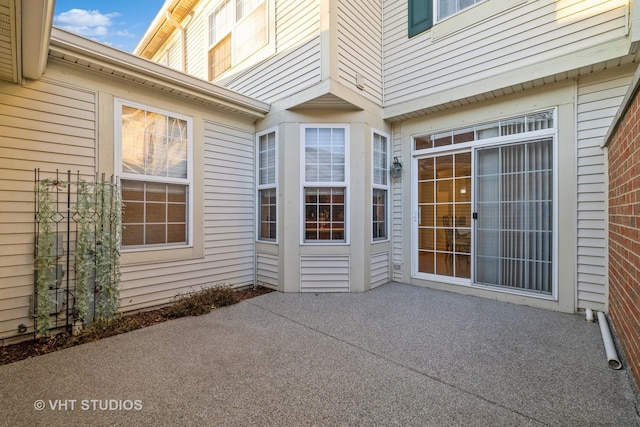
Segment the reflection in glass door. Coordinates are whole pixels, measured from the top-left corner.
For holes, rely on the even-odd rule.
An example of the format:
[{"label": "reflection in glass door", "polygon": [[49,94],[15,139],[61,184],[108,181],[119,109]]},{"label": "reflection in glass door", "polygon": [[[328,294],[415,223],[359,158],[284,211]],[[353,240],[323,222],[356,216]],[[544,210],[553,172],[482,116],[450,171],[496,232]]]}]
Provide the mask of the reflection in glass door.
[{"label": "reflection in glass door", "polygon": [[471,240],[471,152],[434,156],[418,159],[418,272],[470,279]]}]

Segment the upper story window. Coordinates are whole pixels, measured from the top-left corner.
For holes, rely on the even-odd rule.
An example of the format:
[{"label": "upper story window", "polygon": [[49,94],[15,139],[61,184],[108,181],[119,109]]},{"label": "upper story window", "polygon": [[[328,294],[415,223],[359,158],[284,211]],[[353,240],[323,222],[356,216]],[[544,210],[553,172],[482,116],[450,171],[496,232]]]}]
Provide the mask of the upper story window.
[{"label": "upper story window", "polygon": [[434,23],[434,15],[437,21],[442,20],[467,8],[484,0],[409,0],[408,5],[409,31],[409,37],[412,37],[432,27]]},{"label": "upper story window", "polygon": [[434,2],[437,10],[436,16],[438,21],[443,19],[454,14],[475,4],[483,0],[438,0]]},{"label": "upper story window", "polygon": [[190,205],[192,186],[191,160],[192,152],[192,118],[118,101],[116,105],[117,135],[116,141],[117,171],[121,179],[122,200],[124,205],[122,247],[152,247],[172,245],[190,245]]},{"label": "upper story window", "polygon": [[209,80],[214,80],[234,65],[242,61],[268,42],[267,20],[267,0],[223,0],[209,16],[209,35],[208,39],[209,49],[208,59],[209,71]]}]

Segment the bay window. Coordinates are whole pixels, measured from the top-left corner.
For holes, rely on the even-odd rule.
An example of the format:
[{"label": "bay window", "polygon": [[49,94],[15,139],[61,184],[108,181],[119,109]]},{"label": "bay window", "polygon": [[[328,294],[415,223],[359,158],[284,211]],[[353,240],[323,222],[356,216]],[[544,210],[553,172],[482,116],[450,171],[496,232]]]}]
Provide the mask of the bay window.
[{"label": "bay window", "polygon": [[304,148],[302,166],[303,190],[304,242],[313,242],[320,243],[324,242],[343,243],[347,242],[348,145],[347,126],[303,126],[302,133]]},{"label": "bay window", "polygon": [[270,131],[258,135],[257,151],[258,163],[258,187],[258,240],[272,241],[276,241],[277,237],[277,158],[276,135],[275,131]]},{"label": "bay window", "polygon": [[388,137],[375,132],[374,131],[372,145],[372,175],[372,241],[388,240],[388,220],[387,209],[389,188],[388,190],[389,168]]}]

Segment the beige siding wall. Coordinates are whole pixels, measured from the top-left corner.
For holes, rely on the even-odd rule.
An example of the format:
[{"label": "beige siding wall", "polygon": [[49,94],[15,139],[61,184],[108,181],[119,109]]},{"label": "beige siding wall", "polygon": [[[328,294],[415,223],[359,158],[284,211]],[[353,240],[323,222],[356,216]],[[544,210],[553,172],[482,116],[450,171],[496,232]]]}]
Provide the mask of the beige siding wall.
[{"label": "beige siding wall", "polygon": [[[275,26],[269,45],[255,53],[256,54],[223,75],[218,83],[239,92],[267,102],[273,102],[284,98],[321,81],[320,40],[320,0],[269,0],[269,7],[273,9],[270,14],[275,19],[268,22],[271,27]],[[208,16],[214,9],[216,1],[204,1],[197,5],[191,16],[182,23],[186,30],[186,72],[203,80],[208,80]],[[177,38],[173,35],[158,52],[153,61],[162,62],[164,52]]]},{"label": "beige siding wall", "polygon": [[205,120],[204,126],[204,228],[194,231],[203,233],[204,254],[202,258],[161,264],[146,264],[125,266],[122,276],[122,308],[126,311],[166,303],[179,292],[225,283],[235,286],[244,286],[254,284],[254,244],[255,240],[254,199],[254,134],[249,130]]},{"label": "beige siding wall", "polygon": [[[392,149],[392,158],[397,157],[403,164],[402,178],[392,180],[391,207],[391,229],[392,251],[392,280],[402,282],[405,278],[403,274],[403,263],[410,267],[411,263],[411,254],[403,251],[404,244],[409,242],[403,242],[405,214],[403,208],[403,188],[402,184],[403,180],[411,179],[410,170],[410,159],[402,156],[403,152],[402,125],[399,123],[393,125],[391,137]],[[406,277],[407,281],[410,278]]]},{"label": "beige siding wall", "polygon": [[382,2],[373,0],[356,2],[347,0],[339,0],[337,8],[337,79],[340,83],[349,88],[354,88],[356,84],[356,73],[360,76],[364,88],[360,91],[370,100],[381,106],[383,101],[382,86]]},{"label": "beige siding wall", "polygon": [[239,92],[266,102],[275,102],[320,82],[322,77],[321,72],[320,11],[320,0],[275,0],[275,54],[259,64],[228,79],[222,79],[224,85]]},{"label": "beige siding wall", "polygon": [[44,80],[17,85],[0,83],[0,339],[17,337],[19,324],[25,324],[32,333],[33,320],[30,314],[31,299],[34,291],[33,259],[34,249],[34,168],[40,168],[42,177],[54,176],[56,169],[78,171],[87,178],[96,174],[114,175],[114,99],[122,99],[170,112],[175,111],[193,118],[194,178],[194,202],[192,206],[194,234],[193,248],[152,251],[122,251],[121,311],[131,311],[170,302],[177,294],[222,283],[237,287],[253,284],[255,275],[255,203],[254,126],[252,122],[193,103],[126,81],[121,81],[77,68],[71,68],[51,61]]},{"label": "beige siding wall", "polygon": [[[548,67],[537,71],[545,76],[580,67],[579,61],[591,63],[608,58],[615,53],[605,47],[607,42],[626,37],[626,1],[619,0],[609,1],[548,0],[528,1],[504,0],[488,0],[435,25],[432,29],[410,39],[407,35],[407,0],[384,0],[385,27],[384,50],[385,105],[389,106],[470,84],[493,78],[494,84],[516,84],[495,78],[504,73],[522,81],[543,77],[533,75],[533,68],[526,71],[526,67],[552,60],[556,70]],[[583,53],[597,46],[603,46],[592,55],[577,57],[570,54]],[[494,88],[479,85],[469,87],[468,92],[490,90]],[[523,73],[513,73],[522,68]]]},{"label": "beige siding wall", "polygon": [[0,339],[16,335],[20,324],[31,327],[33,321],[30,315],[31,300],[34,290],[34,168],[40,168],[42,178],[55,178],[56,170],[60,170],[66,180],[67,169],[92,177],[96,171],[96,93],[49,81],[41,80],[36,82],[30,81],[21,86],[0,82],[0,283]]},{"label": "beige siding wall", "polygon": [[10,2],[9,0],[0,0],[0,79],[11,81],[16,81],[17,77],[15,71],[15,64],[17,60],[15,49],[15,33],[17,26],[11,22],[12,18]]},{"label": "beige siding wall", "polygon": [[577,199],[577,294],[579,308],[591,308],[597,310],[605,310],[607,298],[607,201],[607,184],[605,158],[601,144],[614,116],[618,110],[633,76],[634,67],[627,67],[616,72],[595,74],[578,80],[577,117],[577,172],[578,176]]},{"label": "beige siding wall", "polygon": [[300,292],[349,292],[350,288],[350,259],[349,255],[324,256],[320,255],[304,255],[300,257]]},{"label": "beige siding wall", "polygon": [[370,272],[371,282],[370,287],[371,289],[389,282],[390,273],[389,268],[389,251],[377,253],[371,255],[370,268]]},{"label": "beige siding wall", "polygon": [[278,255],[259,252],[257,254],[257,284],[275,289],[277,290],[280,282],[279,263]]}]

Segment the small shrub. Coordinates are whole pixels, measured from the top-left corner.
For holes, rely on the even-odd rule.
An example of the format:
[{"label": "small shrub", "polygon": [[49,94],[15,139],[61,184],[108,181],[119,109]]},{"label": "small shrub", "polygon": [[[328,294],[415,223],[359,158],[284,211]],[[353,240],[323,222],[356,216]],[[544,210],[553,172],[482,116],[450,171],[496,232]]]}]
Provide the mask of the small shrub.
[{"label": "small shrub", "polygon": [[208,313],[214,308],[226,306],[234,304],[240,301],[239,294],[228,285],[222,285],[220,286],[205,288],[199,291],[193,291],[176,297],[176,302],[169,307],[165,315],[168,318],[176,318],[190,316],[197,316]]}]

